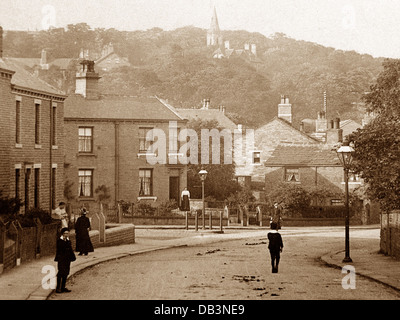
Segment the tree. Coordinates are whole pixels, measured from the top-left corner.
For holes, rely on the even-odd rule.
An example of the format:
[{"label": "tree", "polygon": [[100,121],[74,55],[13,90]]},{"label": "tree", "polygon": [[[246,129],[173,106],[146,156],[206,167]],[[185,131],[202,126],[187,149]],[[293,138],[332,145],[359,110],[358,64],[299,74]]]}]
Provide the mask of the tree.
[{"label": "tree", "polygon": [[388,211],[396,209],[400,209],[400,60],[386,59],[383,65],[384,69],[379,76],[375,84],[371,86],[371,91],[365,95],[364,99],[367,105],[367,110],[376,114],[376,118],[363,128],[358,130],[350,136],[350,140],[354,141],[355,145],[354,166],[354,171],[360,174],[367,184],[367,194],[370,198],[379,202],[383,210]]},{"label": "tree", "polygon": [[302,215],[305,210],[309,208],[311,201],[311,197],[309,193],[299,185],[290,184],[286,183],[281,183],[276,186],[271,192],[266,195],[266,202],[270,204],[271,207],[274,202],[278,202],[288,212],[290,216]]},{"label": "tree", "polygon": [[[230,195],[240,189],[235,179],[235,166],[233,162],[231,164],[225,163],[224,152],[224,139],[221,139],[220,144],[220,160],[219,164],[212,164],[212,151],[209,152],[209,164],[202,163],[201,159],[202,155],[201,140],[201,129],[216,129],[221,132],[222,128],[219,127],[218,122],[214,121],[192,120],[187,123],[188,128],[195,130],[198,138],[198,164],[188,164],[188,187],[192,198],[201,198],[201,181],[198,173],[201,169],[205,169],[208,172],[205,184],[205,197],[210,196],[214,197],[216,200],[223,201]],[[208,145],[212,145],[213,141]]]},{"label": "tree", "polygon": [[20,209],[24,204],[20,199],[16,198],[11,198],[7,196],[3,195],[3,193],[1,189],[0,192],[0,217],[2,217],[5,221],[14,220],[16,219]]}]

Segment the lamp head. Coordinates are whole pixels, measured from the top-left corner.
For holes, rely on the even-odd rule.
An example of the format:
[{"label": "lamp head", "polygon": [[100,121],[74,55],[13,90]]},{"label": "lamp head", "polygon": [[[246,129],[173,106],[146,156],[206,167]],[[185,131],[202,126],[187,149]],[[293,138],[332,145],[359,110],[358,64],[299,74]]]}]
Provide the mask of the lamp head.
[{"label": "lamp head", "polygon": [[203,169],[199,171],[199,175],[201,180],[204,181],[206,178],[208,172],[205,170]]},{"label": "lamp head", "polygon": [[353,147],[348,144],[350,143],[345,143],[336,151],[340,162],[342,166],[346,169],[349,169],[352,163],[353,159],[353,155],[355,151]]}]

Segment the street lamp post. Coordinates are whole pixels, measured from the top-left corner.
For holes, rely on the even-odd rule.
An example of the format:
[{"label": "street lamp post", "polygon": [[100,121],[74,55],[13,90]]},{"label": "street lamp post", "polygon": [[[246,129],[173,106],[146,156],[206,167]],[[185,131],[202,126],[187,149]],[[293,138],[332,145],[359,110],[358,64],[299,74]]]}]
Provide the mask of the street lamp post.
[{"label": "street lamp post", "polygon": [[352,259],[350,257],[349,234],[350,215],[349,208],[349,196],[348,179],[348,175],[351,164],[353,160],[354,149],[346,143],[345,143],[336,151],[341,164],[344,168],[345,190],[345,210],[346,208],[345,217],[345,257],[343,260],[344,263],[352,262]]},{"label": "street lamp post", "polygon": [[206,170],[202,169],[201,171],[200,169],[199,175],[202,182],[202,219],[203,229],[205,229],[205,195],[204,186],[206,177],[208,172]]}]

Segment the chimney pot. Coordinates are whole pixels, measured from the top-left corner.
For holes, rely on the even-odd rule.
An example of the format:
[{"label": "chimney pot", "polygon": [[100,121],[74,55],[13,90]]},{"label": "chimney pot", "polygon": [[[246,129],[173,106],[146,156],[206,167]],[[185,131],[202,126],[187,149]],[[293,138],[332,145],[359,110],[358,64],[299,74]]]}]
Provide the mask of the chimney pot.
[{"label": "chimney pot", "polygon": [[334,129],[339,129],[340,127],[340,119],[338,118],[336,118],[334,122]]}]

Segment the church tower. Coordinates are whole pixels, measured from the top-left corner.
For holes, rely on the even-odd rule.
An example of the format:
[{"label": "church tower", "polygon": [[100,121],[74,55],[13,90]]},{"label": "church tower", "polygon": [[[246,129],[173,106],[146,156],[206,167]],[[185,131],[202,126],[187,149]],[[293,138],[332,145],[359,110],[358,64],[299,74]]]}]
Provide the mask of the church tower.
[{"label": "church tower", "polygon": [[217,15],[215,6],[214,5],[214,9],[210,27],[207,33],[207,46],[218,46],[223,45],[223,38],[219,27]]}]

